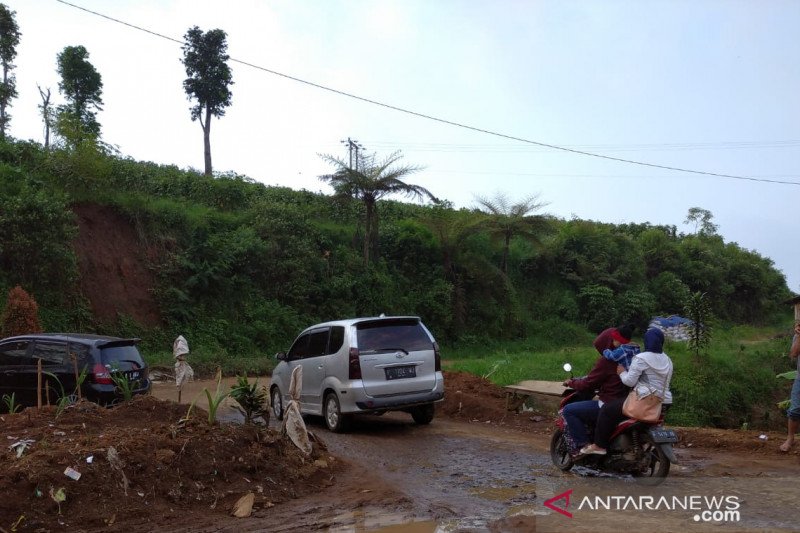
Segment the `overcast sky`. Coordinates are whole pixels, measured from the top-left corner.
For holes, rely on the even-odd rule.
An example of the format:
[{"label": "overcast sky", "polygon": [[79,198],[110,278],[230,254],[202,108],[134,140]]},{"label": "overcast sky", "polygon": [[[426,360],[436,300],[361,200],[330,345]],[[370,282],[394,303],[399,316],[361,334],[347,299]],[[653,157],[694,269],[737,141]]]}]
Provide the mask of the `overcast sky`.
[{"label": "overcast sky", "polygon": [[[227,31],[231,57],[260,67],[414,112],[518,138],[617,158],[719,174],[796,183],[785,184],[697,175],[613,161],[528,144],[440,123],[360,101],[233,62],[233,103],[223,118],[213,121],[211,138],[214,169],[242,173],[262,183],[330,193],[317,176],[331,170],[316,154],[348,155],[340,141],[349,137],[381,156],[402,149],[406,162],[426,167],[408,180],[461,207],[472,207],[475,197],[505,193],[514,200],[535,194],[550,204],[543,211],[564,218],[677,225],[685,233],[694,228],[683,224],[689,207],[710,209],[724,238],[773,259],[794,292],[800,292],[800,249],[794,233],[800,195],[800,64],[800,1],[633,1],[314,0],[70,0],[74,4],[179,40],[190,26]],[[20,97],[13,102],[10,132],[14,137],[43,140],[36,85],[52,88],[58,102],[56,56],[66,45],[84,45],[103,80],[104,110],[98,115],[104,139],[132,158],[203,169],[202,130],[190,117],[180,45],[52,0],[4,0],[16,13],[22,36],[15,70]]]}]

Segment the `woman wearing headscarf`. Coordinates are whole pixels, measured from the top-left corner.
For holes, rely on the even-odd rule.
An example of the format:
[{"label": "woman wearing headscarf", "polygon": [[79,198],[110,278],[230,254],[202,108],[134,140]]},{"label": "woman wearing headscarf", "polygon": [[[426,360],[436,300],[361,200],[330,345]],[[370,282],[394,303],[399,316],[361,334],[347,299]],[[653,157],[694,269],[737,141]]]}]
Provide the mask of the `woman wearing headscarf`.
[{"label": "woman wearing headscarf", "polygon": [[[673,370],[673,363],[667,354],[663,352],[664,336],[663,332],[657,328],[649,328],[644,335],[644,345],[645,351],[634,356],[628,370],[621,365],[616,368],[621,381],[624,385],[635,388],[641,397],[651,394],[656,394],[661,397],[663,405],[672,405],[672,395],[669,387]],[[600,411],[595,429],[595,442],[584,447],[580,450],[582,454],[591,454],[606,455],[611,434],[618,423],[625,418],[622,412],[622,407],[625,401],[624,397],[605,403]]]}]

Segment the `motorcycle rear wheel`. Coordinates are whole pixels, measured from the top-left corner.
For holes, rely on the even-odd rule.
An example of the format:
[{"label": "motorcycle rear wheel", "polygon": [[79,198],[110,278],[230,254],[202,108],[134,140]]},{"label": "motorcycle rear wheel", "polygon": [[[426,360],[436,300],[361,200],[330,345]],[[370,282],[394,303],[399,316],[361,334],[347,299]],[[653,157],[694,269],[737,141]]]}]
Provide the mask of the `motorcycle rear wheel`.
[{"label": "motorcycle rear wheel", "polygon": [[640,484],[648,486],[655,486],[661,484],[665,479],[669,472],[671,464],[665,453],[659,445],[655,443],[649,433],[641,433],[642,442],[642,446],[645,458],[645,468],[640,472],[634,474],[635,480]]},{"label": "motorcycle rear wheel", "polygon": [[574,463],[570,455],[569,450],[563,430],[557,429],[553,434],[551,439],[550,450],[551,459],[554,465],[562,471],[568,471],[573,467]]}]

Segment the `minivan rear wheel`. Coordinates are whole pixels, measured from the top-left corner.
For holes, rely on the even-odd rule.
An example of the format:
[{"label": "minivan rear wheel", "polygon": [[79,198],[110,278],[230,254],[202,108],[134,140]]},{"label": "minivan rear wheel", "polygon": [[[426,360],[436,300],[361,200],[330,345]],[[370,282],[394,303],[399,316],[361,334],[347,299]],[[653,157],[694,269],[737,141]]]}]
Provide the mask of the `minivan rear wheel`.
[{"label": "minivan rear wheel", "polygon": [[350,420],[348,416],[341,413],[340,403],[336,394],[331,392],[325,396],[324,405],[324,412],[323,412],[326,424],[329,430],[335,433],[340,433],[346,431],[349,425]]},{"label": "minivan rear wheel", "polygon": [[271,405],[274,416],[279,421],[283,420],[284,412],[283,414],[282,397],[281,392],[277,386],[273,386],[271,390]]},{"label": "minivan rear wheel", "polygon": [[411,412],[412,417],[415,423],[422,425],[430,424],[434,417],[434,404],[426,404],[412,409]]}]

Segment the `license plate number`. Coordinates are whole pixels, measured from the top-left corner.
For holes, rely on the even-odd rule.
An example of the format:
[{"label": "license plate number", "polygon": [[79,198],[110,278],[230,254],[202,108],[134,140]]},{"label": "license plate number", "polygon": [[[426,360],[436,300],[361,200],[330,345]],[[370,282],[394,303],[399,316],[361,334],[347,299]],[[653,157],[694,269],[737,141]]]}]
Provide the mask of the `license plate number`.
[{"label": "license plate number", "polygon": [[129,380],[135,380],[139,379],[140,375],[140,372],[138,371],[132,371],[134,372],[129,372],[128,371],[127,376]]},{"label": "license plate number", "polygon": [[651,429],[650,433],[655,443],[674,443],[678,442],[678,438],[676,433],[672,430],[666,429]]},{"label": "license plate number", "polygon": [[416,377],[416,366],[402,366],[400,367],[390,367],[385,369],[386,380],[404,379]]}]

